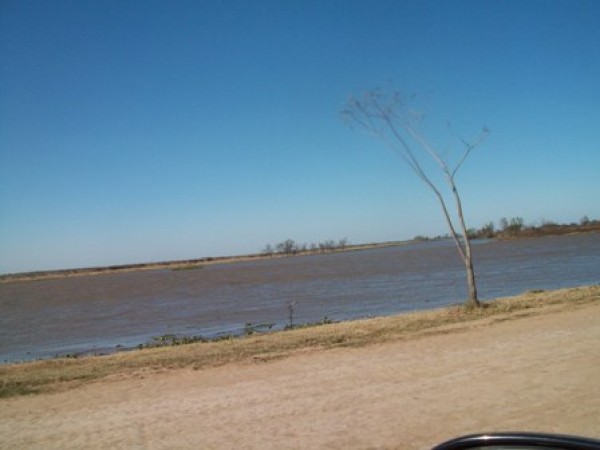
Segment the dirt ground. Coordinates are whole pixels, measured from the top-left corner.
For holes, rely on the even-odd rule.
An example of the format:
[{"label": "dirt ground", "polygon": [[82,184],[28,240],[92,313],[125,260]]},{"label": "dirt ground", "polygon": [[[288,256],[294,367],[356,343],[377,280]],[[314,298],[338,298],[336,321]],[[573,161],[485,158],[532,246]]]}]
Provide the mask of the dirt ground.
[{"label": "dirt ground", "polygon": [[65,392],[0,400],[0,448],[39,448],[216,449],[233,448],[264,449],[299,448],[354,449],[426,449],[448,438],[467,433],[497,430],[523,430],[569,433],[600,437],[600,304],[591,304],[570,310],[510,320],[472,322],[462,330],[428,336],[416,340],[375,345],[363,348],[305,352],[277,361],[231,365],[213,369],[171,371],[138,378],[108,379]]}]

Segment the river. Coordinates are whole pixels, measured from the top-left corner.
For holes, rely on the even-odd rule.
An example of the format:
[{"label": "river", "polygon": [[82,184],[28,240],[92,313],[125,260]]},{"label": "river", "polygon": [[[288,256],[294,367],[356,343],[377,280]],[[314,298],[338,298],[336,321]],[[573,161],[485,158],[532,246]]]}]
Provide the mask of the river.
[{"label": "river", "polygon": [[[294,319],[296,323],[318,321],[326,317],[333,320],[344,320],[433,308],[461,302],[467,294],[464,270],[451,241],[434,241],[407,245],[338,253],[299,256],[206,266],[195,270],[153,270],[4,284],[0,286],[0,363],[45,358],[72,353],[104,353],[149,342],[153,336],[165,334],[215,336],[228,333],[241,334],[246,322],[275,324],[275,329],[282,328],[288,322],[289,304],[294,303]],[[600,233],[581,234],[500,241],[475,241],[473,249],[480,297],[485,300],[535,289],[554,289],[600,283]]]}]

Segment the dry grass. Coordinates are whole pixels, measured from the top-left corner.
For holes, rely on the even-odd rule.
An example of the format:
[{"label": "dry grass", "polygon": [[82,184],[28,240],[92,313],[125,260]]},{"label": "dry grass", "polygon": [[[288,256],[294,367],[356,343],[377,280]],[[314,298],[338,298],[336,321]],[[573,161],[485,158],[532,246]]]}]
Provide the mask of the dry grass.
[{"label": "dry grass", "polygon": [[487,326],[496,322],[537,314],[544,314],[573,308],[600,300],[600,285],[553,291],[531,291],[520,296],[503,298],[486,303],[484,308],[469,310],[459,306],[395,316],[339,323],[215,342],[190,344],[182,346],[155,348],[126,352],[105,356],[93,356],[76,359],[57,359],[0,366],[0,397],[6,397],[68,389],[90,381],[113,376],[120,377],[180,368],[202,369],[232,363],[263,362],[286,357],[296,352],[339,347],[359,347],[371,344],[417,338],[425,335],[452,332],[474,326]]}]

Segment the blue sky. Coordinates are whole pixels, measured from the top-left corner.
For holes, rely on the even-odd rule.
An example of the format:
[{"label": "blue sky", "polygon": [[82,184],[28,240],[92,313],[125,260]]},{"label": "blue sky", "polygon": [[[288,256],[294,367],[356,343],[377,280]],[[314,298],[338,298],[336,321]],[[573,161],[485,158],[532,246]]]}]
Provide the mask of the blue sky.
[{"label": "blue sky", "polygon": [[474,137],[484,125],[492,129],[489,138],[468,160],[458,178],[470,227],[519,215],[529,223],[551,220],[562,222],[578,221],[584,215],[600,219],[600,84],[600,2],[594,1],[144,1],[0,1],[0,273],[193,258],[258,252],[266,245],[290,238],[307,243],[346,237],[353,243],[393,240],[447,232],[435,199],[396,156],[370,136],[348,128],[339,117],[347,97],[386,84],[424,99],[429,137],[449,159],[456,156],[442,125],[449,119],[459,134]]}]

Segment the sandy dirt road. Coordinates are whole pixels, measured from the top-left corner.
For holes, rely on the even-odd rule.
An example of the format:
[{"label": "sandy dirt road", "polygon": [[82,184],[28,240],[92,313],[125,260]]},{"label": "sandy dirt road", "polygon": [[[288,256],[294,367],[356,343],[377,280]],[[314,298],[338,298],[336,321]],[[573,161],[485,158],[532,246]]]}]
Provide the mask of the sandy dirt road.
[{"label": "sandy dirt road", "polygon": [[307,352],[277,361],[234,365],[198,371],[186,370],[97,382],[66,392],[0,400],[0,448],[19,448],[236,449],[324,448],[329,449],[426,449],[443,440],[465,433],[496,430],[531,430],[600,436],[600,305],[591,304],[571,310],[504,321],[472,323],[462,330],[401,342],[374,345],[366,348]]}]

